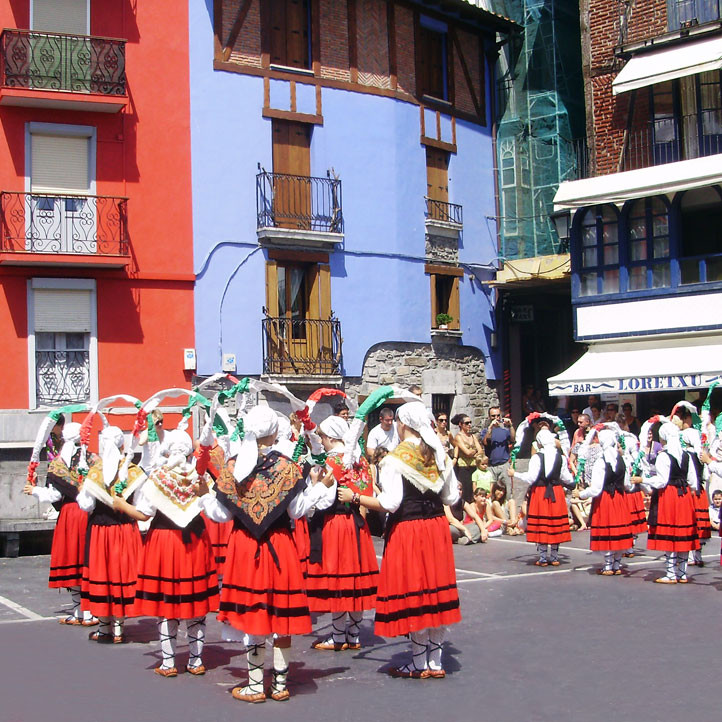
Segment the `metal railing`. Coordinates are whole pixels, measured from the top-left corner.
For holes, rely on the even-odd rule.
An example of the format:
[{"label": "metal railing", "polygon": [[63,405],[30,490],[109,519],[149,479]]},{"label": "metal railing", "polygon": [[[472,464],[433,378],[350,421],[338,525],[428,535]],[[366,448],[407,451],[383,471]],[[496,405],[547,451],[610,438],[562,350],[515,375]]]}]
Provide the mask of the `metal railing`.
[{"label": "metal railing", "polygon": [[651,121],[643,127],[627,132],[621,140],[621,145],[605,159],[593,159],[585,138],[574,141],[576,161],[576,178],[587,178],[617,172],[663,165],[668,163],[722,154],[722,109],[712,109],[695,114]]},{"label": "metal railing", "polygon": [[90,379],[89,350],[43,350],[35,353],[36,366],[36,399],[38,404],[53,404],[86,401],[90,396]]},{"label": "metal railing", "polygon": [[342,363],[342,343],[340,321],[333,317],[327,320],[294,320],[283,317],[267,317],[262,322],[263,346],[263,369],[266,374],[325,375],[337,375],[341,373]]},{"label": "metal railing", "polygon": [[0,195],[0,251],[22,253],[73,254],[107,256],[129,256],[129,245],[127,227],[127,199],[106,196],[56,195],[2,191]]},{"label": "metal railing", "polygon": [[330,172],[326,178],[273,173],[261,169],[257,176],[256,200],[257,204],[257,228],[273,227],[335,233],[343,233],[342,192],[340,179],[331,177]]},{"label": "metal railing", "polygon": [[87,93],[94,93],[109,96],[126,96],[125,55],[125,41],[100,37],[5,29],[0,36],[0,84],[7,87]]},{"label": "metal railing", "polygon": [[710,254],[704,256],[684,257],[679,259],[680,277],[680,285],[722,281],[722,254]]},{"label": "metal railing", "polygon": [[452,223],[460,226],[463,225],[463,211],[461,205],[432,199],[425,196],[426,208],[425,217],[430,220]]}]

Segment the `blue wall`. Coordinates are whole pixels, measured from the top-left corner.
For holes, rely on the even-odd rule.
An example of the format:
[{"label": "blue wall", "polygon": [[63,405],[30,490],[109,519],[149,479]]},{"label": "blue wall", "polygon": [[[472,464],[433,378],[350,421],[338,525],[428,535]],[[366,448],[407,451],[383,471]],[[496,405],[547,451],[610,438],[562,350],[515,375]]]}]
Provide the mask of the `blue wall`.
[{"label": "blue wall", "polygon": [[[345,242],[330,255],[332,309],[341,321],[345,375],[360,376],[366,351],[375,344],[387,341],[430,342],[430,281],[424,270],[424,196],[426,192],[425,148],[419,144],[419,107],[389,98],[328,88],[322,90],[323,126],[314,126],[311,144],[311,175],[324,176],[331,167],[342,180]],[[257,163],[272,170],[271,121],[262,117],[263,79],[213,70],[212,3],[208,0],[190,0],[190,30],[193,221],[197,280],[195,303],[198,374],[206,375],[220,370],[222,353],[236,353],[238,373],[260,375],[262,364],[261,318],[265,297],[265,251],[257,248],[255,190]],[[490,129],[459,121],[456,125],[458,154],[451,157],[449,172],[451,202],[463,204],[464,226],[459,259],[483,279],[492,275],[472,264],[489,264],[496,254],[494,214],[493,154]],[[494,326],[489,291],[467,273],[461,284],[461,319],[464,345],[476,346],[488,356],[488,336]],[[315,112],[314,90],[297,85],[298,111]],[[282,110],[288,94],[283,80],[271,84],[271,105]],[[496,369],[490,363],[486,376],[496,378]]]}]

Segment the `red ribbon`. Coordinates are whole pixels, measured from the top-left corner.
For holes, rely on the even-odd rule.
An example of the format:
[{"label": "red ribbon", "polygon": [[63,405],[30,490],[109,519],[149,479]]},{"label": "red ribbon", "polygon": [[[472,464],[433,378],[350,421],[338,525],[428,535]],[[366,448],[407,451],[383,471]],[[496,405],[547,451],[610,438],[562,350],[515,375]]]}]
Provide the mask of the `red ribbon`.
[{"label": "red ribbon", "polygon": [[195,450],[194,455],[197,459],[196,464],[196,471],[200,477],[206,472],[209,464],[211,447],[201,445]]},{"label": "red ribbon", "polygon": [[132,434],[136,438],[147,426],[147,411],[141,408],[137,412],[134,426]]},{"label": "red ribbon", "polygon": [[309,431],[313,430],[317,425],[313,422],[312,422],[309,415],[309,411],[307,406],[305,406],[304,409],[295,412],[297,417],[302,423],[305,430]]},{"label": "red ribbon", "polygon": [[31,461],[28,465],[27,474],[27,480],[29,485],[35,486],[37,482],[35,472],[38,466],[39,466],[39,462],[35,461]]}]

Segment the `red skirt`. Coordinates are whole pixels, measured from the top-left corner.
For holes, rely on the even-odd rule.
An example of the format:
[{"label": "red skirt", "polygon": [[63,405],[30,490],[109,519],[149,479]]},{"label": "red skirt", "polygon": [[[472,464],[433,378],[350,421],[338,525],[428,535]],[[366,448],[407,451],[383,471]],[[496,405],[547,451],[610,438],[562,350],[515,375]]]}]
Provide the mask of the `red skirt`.
[{"label": "red skirt", "polygon": [[96,617],[124,617],[135,616],[134,606],[137,576],[137,569],[142,547],[140,532],[136,523],[109,525],[91,525],[89,547],[81,585],[81,609],[90,611]]},{"label": "red skirt", "polygon": [[[266,636],[275,633],[281,636],[311,633],[311,621],[304,581],[298,556],[291,532],[287,529],[277,529],[268,533],[267,541],[257,542],[244,528],[236,527],[232,530],[228,543],[225,575],[221,592],[219,621],[226,621],[232,626],[249,634]],[[278,564],[274,559],[269,543],[273,548]]]},{"label": "red skirt", "polygon": [[553,487],[554,495],[554,500],[545,499],[546,485],[537,485],[532,488],[528,506],[526,538],[528,542],[540,544],[559,544],[571,540],[570,526],[564,489],[561,485]]},{"label": "red skirt", "polygon": [[700,539],[707,539],[712,537],[712,528],[710,523],[709,508],[709,496],[703,488],[699,496],[693,492],[694,503],[695,501],[696,517],[697,531]]},{"label": "red skirt", "polygon": [[[696,512],[694,495],[685,487],[683,496],[678,496],[678,488],[671,486],[666,486],[654,494],[650,516],[647,549],[669,552],[686,552],[699,549],[700,547],[696,524]],[[656,523],[654,519],[655,495],[656,497]]]},{"label": "red skirt", "polygon": [[206,527],[213,552],[216,570],[219,577],[223,575],[226,556],[226,550],[229,536],[233,528],[233,522],[215,522],[202,514]]},{"label": "red skirt", "polygon": [[401,521],[392,528],[385,547],[379,577],[375,621],[375,634],[388,637],[399,636],[424,629],[444,626],[459,622],[461,618],[455,572],[455,564],[448,522],[444,516],[428,519]]},{"label": "red skirt", "polygon": [[323,552],[321,564],[309,563],[307,569],[307,593],[310,611],[321,613],[358,612],[374,608],[376,596],[379,570],[374,547],[367,524],[358,530],[353,515],[335,514],[326,519],[323,529]]},{"label": "red skirt", "polygon": [[616,493],[613,497],[605,490],[592,501],[590,529],[590,549],[594,551],[619,551],[633,547],[633,536],[632,519],[624,493]]},{"label": "red skirt", "polygon": [[647,524],[646,513],[644,503],[644,496],[641,490],[623,494],[631,517],[631,523],[633,534],[636,535],[647,531]]},{"label": "red skirt", "polygon": [[175,619],[192,619],[205,616],[208,612],[217,610],[219,598],[218,581],[211,543],[206,530],[200,537],[192,535],[189,545],[183,542],[181,529],[151,529],[146,537],[139,565],[134,614],[138,616],[152,616]]},{"label": "red skirt", "polygon": [[64,588],[81,586],[82,580],[82,569],[84,561],[88,514],[80,508],[76,502],[67,502],[61,507],[53,536],[50,559],[49,588]]},{"label": "red skirt", "polygon": [[293,532],[293,536],[302,570],[304,578],[306,577],[310,552],[310,539],[307,518],[304,516],[295,521],[295,527]]}]

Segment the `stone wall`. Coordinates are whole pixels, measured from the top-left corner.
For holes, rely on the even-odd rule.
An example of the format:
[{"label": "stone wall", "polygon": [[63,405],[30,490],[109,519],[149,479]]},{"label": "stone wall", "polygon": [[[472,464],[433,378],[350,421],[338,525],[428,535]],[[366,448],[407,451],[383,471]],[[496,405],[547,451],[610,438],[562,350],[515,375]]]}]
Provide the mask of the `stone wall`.
[{"label": "stone wall", "polygon": [[361,378],[345,377],[344,390],[354,400],[367,395],[380,385],[395,383],[405,388],[416,383],[422,387],[424,402],[431,406],[431,394],[451,394],[455,396],[451,414],[466,413],[470,415],[476,429],[480,429],[483,421],[488,417],[488,408],[499,403],[497,390],[486,381],[484,356],[477,348],[456,344],[457,338],[436,337],[432,344],[402,343],[393,342],[377,344],[370,349],[366,357]]},{"label": "stone wall", "polygon": [[435,263],[439,262],[453,264],[458,264],[458,237],[451,238],[438,235],[432,235],[427,233],[425,240],[425,254],[429,261]]}]

